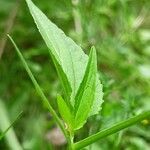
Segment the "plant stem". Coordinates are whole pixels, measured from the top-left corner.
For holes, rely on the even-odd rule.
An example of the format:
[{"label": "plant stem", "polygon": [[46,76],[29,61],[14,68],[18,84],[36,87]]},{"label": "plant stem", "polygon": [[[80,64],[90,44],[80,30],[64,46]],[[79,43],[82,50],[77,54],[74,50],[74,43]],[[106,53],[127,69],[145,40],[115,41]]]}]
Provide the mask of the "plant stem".
[{"label": "plant stem", "polygon": [[119,123],[118,123],[111,127],[103,130],[97,133],[82,140],[74,144],[74,148],[75,150],[80,149],[89,145],[107,136],[117,132],[134,124],[138,122],[143,120],[144,119],[148,117],[150,117],[150,111],[146,111],[148,112],[145,112],[133,117]]},{"label": "plant stem", "polygon": [[55,120],[64,134],[64,137],[65,135],[67,141],[70,142],[70,140],[69,135],[65,129],[65,128],[62,122],[55,111],[50,104],[48,100],[40,87],[32,73],[25,60],[19,49],[11,37],[8,35],[8,36],[15,48],[17,53],[23,64],[30,78],[34,85],[37,92],[45,104],[49,111],[53,116]]},{"label": "plant stem", "polygon": [[68,149],[70,150],[74,150],[74,132],[70,132],[70,137],[69,135],[70,140],[68,144]]}]

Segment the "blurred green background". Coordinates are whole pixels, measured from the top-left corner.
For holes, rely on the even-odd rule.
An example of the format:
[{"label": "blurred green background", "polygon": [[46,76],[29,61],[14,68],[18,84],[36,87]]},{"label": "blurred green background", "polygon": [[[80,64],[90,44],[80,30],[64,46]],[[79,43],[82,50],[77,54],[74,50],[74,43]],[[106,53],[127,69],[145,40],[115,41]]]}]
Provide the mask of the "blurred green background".
[{"label": "blurred green background", "polygon": [[[69,36],[75,40],[88,55],[91,46],[95,45],[98,56],[98,68],[101,80],[103,84],[104,96],[103,110],[99,114],[89,119],[87,124],[76,134],[76,141],[96,132],[113,124],[150,108],[150,17],[149,13],[150,7],[150,0],[59,0],[33,0],[34,3],[59,27]],[[41,102],[28,76],[11,43],[7,39],[6,34],[10,33],[18,45],[47,97],[57,112],[56,95],[61,93],[62,89],[59,80],[45,44],[38,32],[24,0],[0,0],[0,132],[4,131],[15,118],[22,109],[23,114],[10,131],[0,142],[0,150],[20,150],[21,148],[27,150],[35,150],[66,149],[65,141],[57,128],[52,116],[50,115],[45,106]],[[145,120],[140,123],[120,132],[110,136],[86,148],[90,150],[150,150],[150,120]]]}]

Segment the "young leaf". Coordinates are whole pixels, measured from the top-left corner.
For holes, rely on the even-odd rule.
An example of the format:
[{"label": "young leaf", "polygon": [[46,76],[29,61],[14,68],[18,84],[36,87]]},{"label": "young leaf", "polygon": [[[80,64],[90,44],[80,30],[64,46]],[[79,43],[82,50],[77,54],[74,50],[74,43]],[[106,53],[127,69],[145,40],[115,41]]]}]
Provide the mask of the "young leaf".
[{"label": "young leaf", "polygon": [[[55,60],[55,64],[59,64],[61,66],[55,65],[57,69],[60,78],[64,86],[65,90],[69,97],[71,93],[71,97],[70,99],[72,106],[74,106],[75,100],[75,96],[81,83],[84,76],[84,75],[88,60],[88,57],[82,50],[73,40],[66,36],[62,30],[61,30],[46,17],[32,2],[31,0],[26,0],[27,3],[31,13],[38,28],[43,38],[49,49],[49,51],[53,60]],[[98,113],[101,107],[102,101],[103,103],[102,97],[103,93],[102,90],[102,86],[97,76],[96,83],[97,83],[95,97],[91,111],[89,115],[89,116]],[[71,92],[67,92],[69,91],[66,88],[70,86],[71,88]],[[61,76],[61,68],[63,71],[63,76]],[[63,78],[66,75],[65,81],[66,80],[69,82],[65,82]]]},{"label": "young leaf", "polygon": [[57,101],[59,112],[62,117],[64,121],[67,125],[67,128],[70,130],[74,129],[73,128],[73,116],[70,109],[69,108],[62,97],[59,95],[58,94]]},{"label": "young leaf", "polygon": [[87,65],[84,77],[82,83],[81,83],[76,96],[75,99],[75,129],[78,129],[82,127],[86,121],[90,112],[95,96],[96,84],[97,66],[97,64],[96,51],[94,47],[92,47],[91,50],[89,57],[88,65]]}]

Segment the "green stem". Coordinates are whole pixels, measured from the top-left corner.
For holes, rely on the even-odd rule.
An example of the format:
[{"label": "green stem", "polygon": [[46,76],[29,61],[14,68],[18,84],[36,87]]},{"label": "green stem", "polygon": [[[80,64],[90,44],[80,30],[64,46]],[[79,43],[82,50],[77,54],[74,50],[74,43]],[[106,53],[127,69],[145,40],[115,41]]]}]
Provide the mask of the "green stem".
[{"label": "green stem", "polygon": [[11,37],[8,35],[8,36],[15,48],[17,53],[21,60],[30,78],[34,85],[37,92],[47,107],[49,111],[53,116],[55,120],[61,129],[65,136],[68,142],[69,142],[70,139],[68,134],[64,127],[63,123],[62,122],[55,111],[50,104],[48,100],[44,94],[36,80],[27,64],[24,58],[19,49]]},{"label": "green stem", "polygon": [[91,136],[89,136],[89,137],[82,140],[74,144],[74,148],[75,150],[83,148],[103,138],[107,136],[117,132],[134,124],[138,122],[143,120],[144,119],[148,117],[150,117],[150,111],[146,111],[148,112],[145,112],[133,117],[119,123],[118,123],[111,127],[103,130]]},{"label": "green stem", "polygon": [[70,150],[74,150],[74,132],[70,132],[70,138],[69,136],[70,140],[68,144],[68,149]]}]

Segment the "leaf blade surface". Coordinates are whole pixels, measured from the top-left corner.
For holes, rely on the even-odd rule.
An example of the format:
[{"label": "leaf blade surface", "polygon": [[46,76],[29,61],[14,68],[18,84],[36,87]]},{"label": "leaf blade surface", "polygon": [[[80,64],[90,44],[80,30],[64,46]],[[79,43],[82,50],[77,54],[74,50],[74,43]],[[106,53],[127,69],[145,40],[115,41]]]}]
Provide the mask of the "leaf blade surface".
[{"label": "leaf blade surface", "polygon": [[96,51],[94,47],[92,47],[91,50],[89,57],[88,63],[86,69],[84,77],[81,83],[76,96],[75,101],[75,129],[78,129],[82,127],[86,121],[90,112],[95,96],[96,84],[97,66],[97,64]]},{"label": "leaf blade surface", "polygon": [[[82,81],[83,79],[86,68],[88,61],[88,57],[83,51],[80,46],[77,45],[71,38],[67,37],[61,29],[60,29],[46,17],[42,11],[37,8],[32,2],[31,0],[26,0],[27,3],[31,13],[38,28],[45,42],[49,49],[52,59],[60,66],[55,65],[60,78],[64,86],[65,92],[66,90],[67,95],[70,99],[70,103],[73,107],[75,102],[75,97]],[[102,97],[103,93],[102,90],[102,86],[97,75],[96,84],[97,82],[96,89],[96,94],[95,98],[90,115],[93,115],[98,113],[101,107],[102,101],[103,103]],[[63,75],[65,78],[65,82],[61,75],[63,71]]]}]

